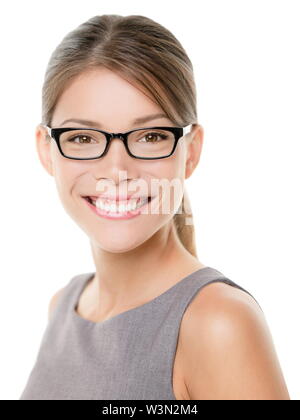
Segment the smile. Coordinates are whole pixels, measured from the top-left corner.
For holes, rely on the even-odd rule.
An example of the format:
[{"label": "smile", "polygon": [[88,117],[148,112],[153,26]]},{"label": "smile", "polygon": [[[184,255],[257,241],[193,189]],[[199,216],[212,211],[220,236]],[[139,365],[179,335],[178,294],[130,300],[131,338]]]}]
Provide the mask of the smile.
[{"label": "smile", "polygon": [[83,197],[85,201],[92,210],[98,215],[105,218],[112,219],[127,219],[138,216],[141,212],[151,201],[153,197],[141,197],[133,199],[122,201],[111,201],[111,200],[92,197],[87,196]]}]

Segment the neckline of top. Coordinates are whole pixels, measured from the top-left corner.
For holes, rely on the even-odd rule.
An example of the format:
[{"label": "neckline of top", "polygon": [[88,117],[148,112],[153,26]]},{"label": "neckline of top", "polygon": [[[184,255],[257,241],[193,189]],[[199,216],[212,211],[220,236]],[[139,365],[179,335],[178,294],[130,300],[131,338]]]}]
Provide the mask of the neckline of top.
[{"label": "neckline of top", "polygon": [[82,281],[75,293],[75,297],[72,301],[71,310],[72,316],[75,320],[84,325],[88,325],[96,327],[108,324],[125,316],[131,313],[142,309],[152,304],[168,294],[184,282],[197,273],[204,272],[208,270],[215,270],[211,267],[205,266],[191,273],[180,280],[176,284],[172,286],[164,292],[147,302],[143,304],[120,313],[105,320],[99,322],[95,322],[87,319],[80,316],[76,310],[81,295],[86,285],[91,281],[95,274],[94,272]]}]

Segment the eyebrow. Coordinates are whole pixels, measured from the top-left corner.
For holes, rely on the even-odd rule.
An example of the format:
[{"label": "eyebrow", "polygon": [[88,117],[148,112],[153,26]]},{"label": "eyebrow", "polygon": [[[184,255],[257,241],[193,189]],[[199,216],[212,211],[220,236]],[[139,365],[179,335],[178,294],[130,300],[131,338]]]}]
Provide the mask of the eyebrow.
[{"label": "eyebrow", "polygon": [[[153,114],[146,116],[140,117],[132,121],[132,125],[141,124],[160,118],[164,118],[169,119],[168,116],[163,113],[156,113],[158,114]],[[72,118],[64,120],[61,124],[62,125],[63,125],[67,123],[72,122],[78,123],[87,126],[103,128],[101,124],[98,122],[93,121],[89,120],[73,118]]]}]

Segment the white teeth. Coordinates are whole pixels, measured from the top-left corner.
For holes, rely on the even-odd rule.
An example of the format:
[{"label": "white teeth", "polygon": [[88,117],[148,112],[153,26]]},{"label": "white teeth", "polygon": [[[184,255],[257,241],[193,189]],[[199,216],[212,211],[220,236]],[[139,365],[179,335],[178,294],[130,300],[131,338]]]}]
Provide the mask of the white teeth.
[{"label": "white teeth", "polygon": [[142,207],[148,200],[147,196],[144,198],[140,198],[123,201],[115,202],[117,201],[104,200],[100,198],[99,197],[96,201],[92,199],[92,203],[98,208],[105,211],[110,212],[116,213],[119,212],[121,213],[135,210],[137,208]]},{"label": "white teeth", "polygon": [[[118,210],[120,212],[124,212],[126,208],[126,206],[125,205],[121,203],[120,205],[119,203]],[[132,209],[136,207],[137,206],[132,205]]]}]

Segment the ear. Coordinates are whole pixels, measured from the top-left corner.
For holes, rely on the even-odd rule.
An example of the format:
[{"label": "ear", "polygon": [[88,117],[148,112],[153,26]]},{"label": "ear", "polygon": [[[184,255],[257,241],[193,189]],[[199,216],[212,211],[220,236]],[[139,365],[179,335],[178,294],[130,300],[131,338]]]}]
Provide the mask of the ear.
[{"label": "ear", "polygon": [[53,176],[53,167],[51,155],[51,139],[50,139],[46,130],[40,123],[36,128],[35,137],[36,135],[36,147],[38,154],[40,160],[43,166],[48,173]]},{"label": "ear", "polygon": [[186,167],[185,177],[186,179],[190,177],[197,165],[200,159],[203,144],[203,140],[204,132],[203,127],[199,124],[193,124],[191,132],[189,134],[190,138],[188,142],[187,141],[188,148],[187,152]]}]

